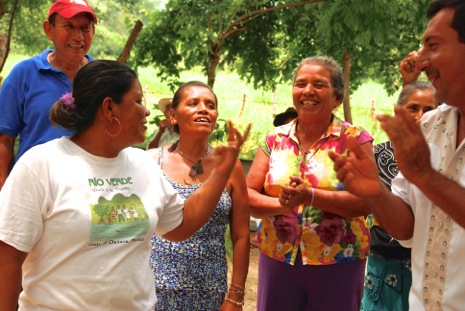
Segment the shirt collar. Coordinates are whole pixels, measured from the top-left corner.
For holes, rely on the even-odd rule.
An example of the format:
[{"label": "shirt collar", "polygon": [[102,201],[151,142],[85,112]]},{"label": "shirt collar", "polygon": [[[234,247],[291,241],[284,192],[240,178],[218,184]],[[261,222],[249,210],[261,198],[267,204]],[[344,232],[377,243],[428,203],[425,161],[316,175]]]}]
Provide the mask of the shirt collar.
[{"label": "shirt collar", "polygon": [[[40,70],[54,70],[56,71],[58,69],[53,68],[47,59],[48,54],[54,51],[55,50],[50,49],[46,49],[38,56],[40,57],[35,58],[35,63],[39,71]],[[93,61],[92,57],[90,55],[86,54],[85,56],[89,61],[89,62]]]},{"label": "shirt collar", "polygon": [[[330,123],[326,131],[322,136],[322,138],[328,137],[329,136],[333,136],[340,137],[341,132],[343,127],[343,122],[340,118],[333,114],[332,113],[332,118]],[[293,139],[296,142],[298,142],[296,134],[297,125],[298,121],[298,118],[295,119],[281,128],[283,131],[288,132],[289,137]]]}]

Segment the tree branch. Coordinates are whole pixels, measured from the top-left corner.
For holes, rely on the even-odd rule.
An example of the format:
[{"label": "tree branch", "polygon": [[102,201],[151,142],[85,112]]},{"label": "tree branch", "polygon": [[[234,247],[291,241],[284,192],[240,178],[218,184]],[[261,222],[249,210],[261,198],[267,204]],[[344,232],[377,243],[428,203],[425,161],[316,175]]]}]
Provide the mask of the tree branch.
[{"label": "tree branch", "polygon": [[245,23],[269,12],[281,10],[287,8],[296,7],[319,2],[323,2],[326,0],[311,0],[313,1],[308,1],[289,4],[285,4],[265,9],[256,10],[249,13],[243,15],[238,18],[230,23],[226,28],[222,35],[218,36],[219,40],[221,41],[231,36],[229,32],[236,31],[231,29],[241,23]]},{"label": "tree branch", "polygon": [[19,4],[19,0],[15,0],[12,11],[10,15],[10,19],[9,21],[7,34],[6,36],[5,49],[3,53],[2,54],[0,50],[0,72],[2,71],[9,53],[10,49],[11,38],[13,26],[14,17],[16,13],[17,8]]},{"label": "tree branch", "polygon": [[233,36],[237,34],[245,32],[248,29],[244,27],[245,28],[234,29],[236,30],[231,31],[223,36],[222,35],[221,40],[223,40],[223,41],[229,37]]}]

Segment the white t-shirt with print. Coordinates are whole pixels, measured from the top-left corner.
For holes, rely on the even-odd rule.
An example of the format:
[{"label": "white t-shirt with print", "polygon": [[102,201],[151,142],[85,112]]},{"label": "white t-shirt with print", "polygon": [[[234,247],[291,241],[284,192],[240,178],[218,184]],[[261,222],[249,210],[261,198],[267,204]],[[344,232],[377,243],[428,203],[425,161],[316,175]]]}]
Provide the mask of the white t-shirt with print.
[{"label": "white t-shirt with print", "polygon": [[[63,137],[32,148],[16,164],[0,194],[0,240],[28,254],[23,267],[23,291],[20,296],[20,310],[153,310],[156,299],[152,272],[149,265],[150,239],[155,229],[161,235],[177,227],[182,221],[183,200],[164,178],[156,162],[143,150],[128,148],[122,151],[114,158],[104,158],[91,155],[76,145],[67,138]],[[135,209],[139,218],[117,216],[118,208]]]}]

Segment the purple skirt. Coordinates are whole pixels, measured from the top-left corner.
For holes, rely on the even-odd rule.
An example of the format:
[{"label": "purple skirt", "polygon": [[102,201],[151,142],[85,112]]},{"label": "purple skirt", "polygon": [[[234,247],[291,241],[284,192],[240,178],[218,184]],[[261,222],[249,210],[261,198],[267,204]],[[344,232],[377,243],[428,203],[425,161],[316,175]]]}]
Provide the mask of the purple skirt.
[{"label": "purple skirt", "polygon": [[366,259],[351,262],[328,265],[303,265],[300,250],[294,266],[280,262],[260,253],[259,257],[258,274],[257,311],[270,311],[297,310],[301,311],[328,310],[360,311],[363,289]]}]

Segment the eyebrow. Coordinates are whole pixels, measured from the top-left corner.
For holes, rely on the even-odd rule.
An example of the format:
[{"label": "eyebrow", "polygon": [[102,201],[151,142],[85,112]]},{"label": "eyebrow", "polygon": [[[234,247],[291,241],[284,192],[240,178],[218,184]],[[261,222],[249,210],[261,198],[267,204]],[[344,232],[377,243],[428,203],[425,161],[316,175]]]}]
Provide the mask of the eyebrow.
[{"label": "eyebrow", "polygon": [[[320,83],[324,84],[328,83],[328,80],[323,78],[316,78],[315,80],[311,80],[310,83]],[[300,82],[306,82],[309,80],[306,78],[299,78],[301,79],[297,79],[296,78],[295,83]]]},{"label": "eyebrow", "polygon": [[439,39],[440,37],[440,35],[432,33],[433,34],[428,34],[425,36],[424,36],[422,41],[425,43],[427,43],[432,40]]}]

